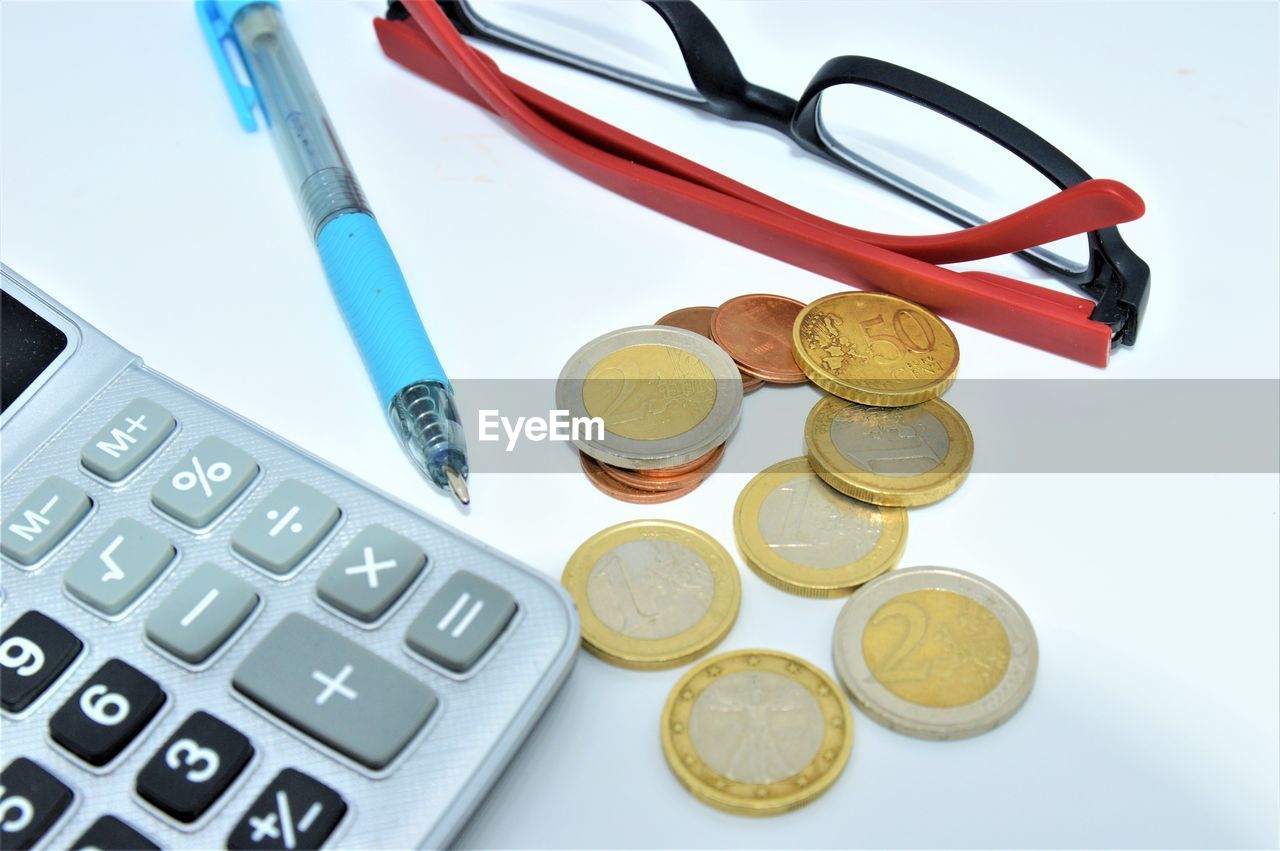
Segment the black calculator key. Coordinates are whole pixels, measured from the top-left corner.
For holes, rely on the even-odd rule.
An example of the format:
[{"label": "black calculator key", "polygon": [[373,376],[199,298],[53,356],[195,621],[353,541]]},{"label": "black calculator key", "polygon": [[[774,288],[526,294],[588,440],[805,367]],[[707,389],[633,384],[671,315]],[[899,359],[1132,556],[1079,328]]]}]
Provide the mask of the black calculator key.
[{"label": "black calculator key", "polygon": [[74,796],[70,788],[37,763],[21,757],[12,761],[0,774],[0,847],[7,849],[30,849],[45,835],[70,807]]},{"label": "black calculator key", "polygon": [[0,637],[0,704],[4,710],[15,713],[23,711],[61,675],[80,653],[84,644],[73,634],[59,623],[39,612],[32,610],[21,615]]},{"label": "black calculator key", "polygon": [[304,773],[288,768],[280,772],[248,809],[228,838],[227,847],[233,851],[259,851],[263,849],[319,849],[333,833],[347,811],[347,804],[337,792]]},{"label": "black calculator key", "polygon": [[127,823],[113,816],[106,815],[101,817],[82,834],[71,847],[73,851],[89,851],[93,849],[100,851],[160,851],[160,847]]},{"label": "black calculator key", "polygon": [[197,711],[189,717],[141,770],[136,781],[136,789],[141,798],[180,822],[191,823],[200,818],[235,780],[249,763],[255,750],[243,734],[208,713]]},{"label": "black calculator key", "polygon": [[154,718],[166,701],[166,694],[152,679],[119,659],[110,659],[71,697],[62,705],[49,722],[50,735],[57,744],[92,766],[99,767],[106,765],[122,752]]}]

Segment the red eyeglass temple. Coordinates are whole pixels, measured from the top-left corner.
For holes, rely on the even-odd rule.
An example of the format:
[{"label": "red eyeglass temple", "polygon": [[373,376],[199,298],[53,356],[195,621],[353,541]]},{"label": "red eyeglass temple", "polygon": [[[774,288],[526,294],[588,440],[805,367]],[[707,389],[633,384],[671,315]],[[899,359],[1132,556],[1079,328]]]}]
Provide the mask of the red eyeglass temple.
[{"label": "red eyeglass temple", "polygon": [[432,0],[406,0],[413,21],[375,19],[375,29],[385,55],[414,72],[500,115],[542,152],[594,182],[667,215],[754,250],[852,286],[879,289],[912,300],[956,321],[1096,366],[1106,366],[1111,348],[1111,328],[1088,318],[1094,306],[1090,300],[984,272],[954,272],[931,264],[938,262],[957,262],[1009,253],[1137,218],[1145,211],[1141,199],[1130,188],[1111,180],[1090,180],[1001,219],[979,226],[931,236],[900,236],[872,233],[843,226],[790,206],[582,112],[502,73],[492,59],[467,44]]}]

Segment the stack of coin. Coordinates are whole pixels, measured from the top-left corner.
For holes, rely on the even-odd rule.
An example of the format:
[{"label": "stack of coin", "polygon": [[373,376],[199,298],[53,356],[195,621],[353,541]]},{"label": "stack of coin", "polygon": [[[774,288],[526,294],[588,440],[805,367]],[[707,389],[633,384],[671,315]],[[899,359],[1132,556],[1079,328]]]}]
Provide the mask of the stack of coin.
[{"label": "stack of coin", "polygon": [[613,331],[588,343],[574,354],[563,369],[556,386],[557,406],[575,418],[599,417],[603,422],[603,434],[578,431],[572,438],[590,481],[603,492],[628,502],[651,503],[674,499],[696,488],[719,463],[724,443],[739,422],[744,387],[734,360],[710,340],[686,329],[661,326],[640,326]]},{"label": "stack of coin", "polygon": [[859,500],[884,506],[919,506],[935,502],[956,490],[966,477],[972,460],[973,442],[969,427],[955,410],[937,398],[953,383],[960,351],[953,333],[935,314],[896,297],[877,293],[847,292],[824,297],[810,304],[797,317],[792,331],[795,354],[807,377],[830,394],[812,409],[805,426],[806,452],[814,471],[832,487]]},{"label": "stack of coin", "polygon": [[803,303],[783,296],[767,294],[748,294],[731,299],[720,306],[711,317],[711,338],[734,359],[742,373],[767,383],[784,384],[800,384],[806,382],[806,376],[792,354],[792,330],[798,316],[805,307]]},{"label": "stack of coin", "polygon": [[951,568],[917,567],[893,572],[870,582],[853,595],[838,616],[833,639],[833,655],[837,673],[852,698],[877,722],[905,734],[929,739],[957,739],[989,731],[1012,716],[1030,694],[1039,660],[1035,633],[1025,613],[1007,593],[980,577]]}]

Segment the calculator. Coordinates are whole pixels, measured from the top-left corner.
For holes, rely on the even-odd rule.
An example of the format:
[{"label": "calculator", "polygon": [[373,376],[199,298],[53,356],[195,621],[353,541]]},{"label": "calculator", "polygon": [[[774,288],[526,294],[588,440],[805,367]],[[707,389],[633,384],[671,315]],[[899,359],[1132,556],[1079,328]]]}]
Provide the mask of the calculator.
[{"label": "calculator", "polygon": [[0,766],[0,848],[142,849],[179,847],[257,849],[441,847],[451,842],[571,671],[579,638],[575,609],[557,583],[397,501],[144,366],[142,361],[2,266],[3,409],[0,413]]}]

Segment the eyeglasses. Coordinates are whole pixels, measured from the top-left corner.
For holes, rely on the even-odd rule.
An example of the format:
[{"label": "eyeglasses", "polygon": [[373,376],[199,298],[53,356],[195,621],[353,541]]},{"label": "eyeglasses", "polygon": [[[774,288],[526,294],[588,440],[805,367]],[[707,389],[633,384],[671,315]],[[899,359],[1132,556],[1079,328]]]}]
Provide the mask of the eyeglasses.
[{"label": "eyeglasses", "polygon": [[[544,153],[604,186],[695,226],[819,273],[861,287],[872,285],[917,301],[959,321],[1097,365],[1104,365],[1115,336],[1112,327],[1087,318],[1099,311],[1092,302],[986,272],[957,272],[932,265],[992,256],[1033,247],[1073,234],[1106,228],[1141,216],[1144,207],[1134,192],[1114,181],[1088,179],[1016,212],[966,230],[926,236],[886,235],[840,225],[790,206],[601,121],[500,72],[494,62],[462,41],[456,27],[434,3],[411,0],[404,6],[393,4],[387,19],[374,21],[380,42],[388,56],[425,77],[498,113]],[[576,13],[587,4],[564,4],[558,8]]]},{"label": "eyeglasses", "polygon": [[[939,81],[891,63],[862,56],[839,56],[823,64],[798,100],[747,81],[719,30],[695,4],[686,0],[650,0],[601,4],[499,0],[441,0],[440,6],[461,33],[568,65],[731,120],[760,124],[788,136],[802,148],[839,167],[861,174],[965,227],[981,224],[1091,178],[1087,172],[1046,140],[994,108]],[[1115,228],[1106,228],[1054,250],[1039,247],[1023,252],[1027,259],[1073,286],[1098,303],[1091,318],[1112,327],[1116,343],[1133,346],[1149,283],[1149,267],[1128,248]],[[662,48],[662,23],[678,49],[684,73]]]}]

